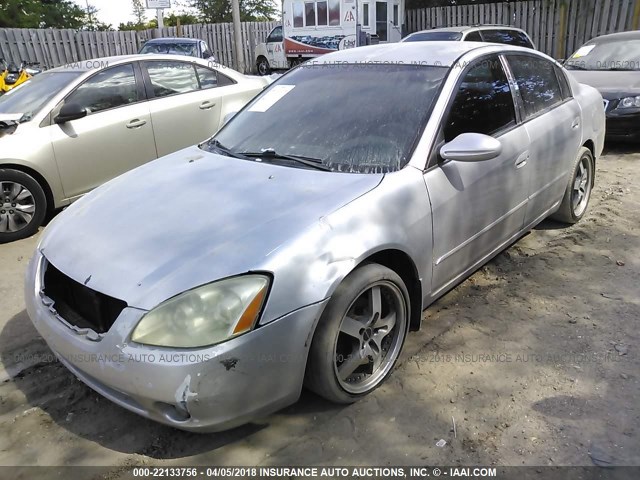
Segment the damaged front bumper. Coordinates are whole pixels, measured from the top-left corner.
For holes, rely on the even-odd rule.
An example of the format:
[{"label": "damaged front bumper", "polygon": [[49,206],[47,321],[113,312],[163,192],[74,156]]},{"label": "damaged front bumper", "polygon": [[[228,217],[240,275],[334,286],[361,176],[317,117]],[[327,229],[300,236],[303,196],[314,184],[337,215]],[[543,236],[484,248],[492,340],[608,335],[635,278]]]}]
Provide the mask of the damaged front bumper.
[{"label": "damaged front bumper", "polygon": [[25,286],[25,296],[27,311],[35,327],[62,363],[84,383],[116,404],[150,419],[184,430],[208,432],[229,429],[294,403],[301,393],[307,357],[314,326],[321,314],[326,301],[300,309],[244,335],[212,347],[196,349],[175,349],[151,347],[129,342],[130,334],[146,312],[135,308],[125,308],[107,333],[98,337],[72,329],[42,301],[42,255],[37,251],[28,268]]}]

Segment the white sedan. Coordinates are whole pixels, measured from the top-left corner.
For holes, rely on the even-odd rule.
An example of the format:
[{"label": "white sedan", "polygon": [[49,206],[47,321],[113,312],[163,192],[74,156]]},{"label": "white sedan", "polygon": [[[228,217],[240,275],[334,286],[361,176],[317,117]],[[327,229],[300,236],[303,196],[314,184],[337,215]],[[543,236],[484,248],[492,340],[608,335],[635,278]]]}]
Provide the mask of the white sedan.
[{"label": "white sedan", "polygon": [[223,66],[192,57],[169,55],[133,55],[89,60],[67,65],[45,72],[0,98],[0,244],[27,237],[35,233],[49,211],[68,205],[74,200],[110,179],[149,161],[203,141],[212,136],[223,124],[228,115],[239,110],[272,80],[246,76]]}]

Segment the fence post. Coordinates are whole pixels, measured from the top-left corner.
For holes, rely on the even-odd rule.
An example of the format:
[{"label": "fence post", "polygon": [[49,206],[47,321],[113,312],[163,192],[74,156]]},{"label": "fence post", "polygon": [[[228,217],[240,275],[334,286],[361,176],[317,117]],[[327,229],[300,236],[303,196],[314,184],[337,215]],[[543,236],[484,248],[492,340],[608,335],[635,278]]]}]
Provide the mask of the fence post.
[{"label": "fence post", "polygon": [[559,29],[557,37],[556,53],[555,57],[558,59],[562,59],[565,58],[566,37],[567,33],[567,19],[566,10],[567,6],[562,0],[559,5],[560,11]]},{"label": "fence post", "polygon": [[632,26],[632,30],[636,30],[640,29],[640,0],[635,0],[634,13],[633,12]]}]

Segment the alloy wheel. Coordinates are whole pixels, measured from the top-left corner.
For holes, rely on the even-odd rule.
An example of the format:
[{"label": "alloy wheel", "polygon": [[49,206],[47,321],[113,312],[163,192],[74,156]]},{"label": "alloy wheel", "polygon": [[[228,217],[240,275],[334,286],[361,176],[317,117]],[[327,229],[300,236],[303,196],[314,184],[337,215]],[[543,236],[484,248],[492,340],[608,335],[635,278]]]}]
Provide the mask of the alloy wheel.
[{"label": "alloy wheel", "polygon": [[387,281],[380,281],[368,287],[355,299],[342,319],[334,350],[335,355],[334,366],[336,377],[342,389],[351,394],[359,394],[369,391],[382,381],[393,366],[401,350],[407,326],[407,308],[402,292],[394,283]]},{"label": "alloy wheel", "polygon": [[584,212],[588,204],[591,191],[591,166],[589,157],[584,156],[580,161],[574,178],[571,205],[575,216],[580,217]]},{"label": "alloy wheel", "polygon": [[34,197],[30,190],[20,183],[8,181],[0,182],[0,233],[12,233],[17,232],[27,227],[31,222],[35,213],[36,206]]}]

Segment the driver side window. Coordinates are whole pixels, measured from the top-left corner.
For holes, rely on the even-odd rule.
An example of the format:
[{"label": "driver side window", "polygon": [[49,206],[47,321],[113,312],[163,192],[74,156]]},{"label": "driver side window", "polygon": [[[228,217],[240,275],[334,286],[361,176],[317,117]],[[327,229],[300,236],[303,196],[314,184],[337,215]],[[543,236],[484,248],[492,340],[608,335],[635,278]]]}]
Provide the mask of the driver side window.
[{"label": "driver side window", "polygon": [[282,27],[276,27],[271,33],[268,37],[266,41],[267,43],[282,42],[283,40],[282,31]]},{"label": "driver side window", "polygon": [[138,91],[133,66],[130,64],[110,68],[98,73],[86,81],[79,87],[65,100],[65,104],[75,103],[87,109],[89,114],[93,114],[103,111],[127,105],[139,101]]},{"label": "driver side window", "polygon": [[489,135],[495,135],[515,125],[516,123],[515,109],[508,80],[498,57],[491,57],[482,60],[468,70],[459,86],[450,110],[449,116],[444,128],[445,141],[449,142],[462,133],[479,133]]}]

